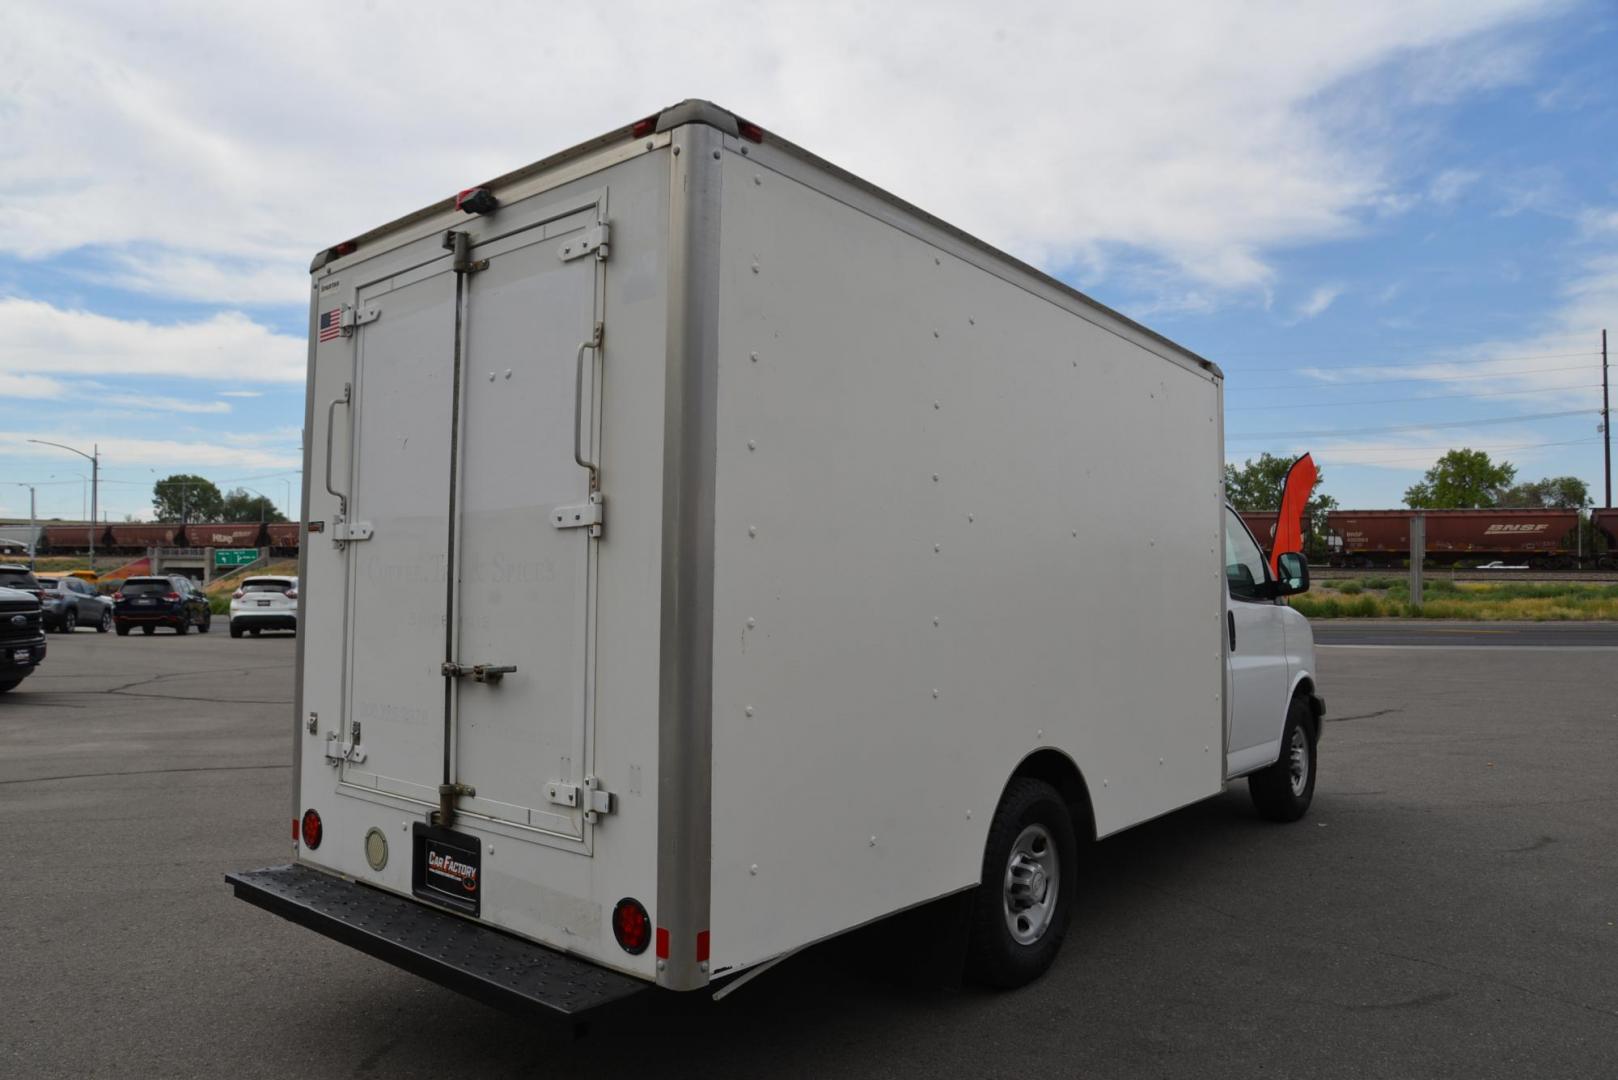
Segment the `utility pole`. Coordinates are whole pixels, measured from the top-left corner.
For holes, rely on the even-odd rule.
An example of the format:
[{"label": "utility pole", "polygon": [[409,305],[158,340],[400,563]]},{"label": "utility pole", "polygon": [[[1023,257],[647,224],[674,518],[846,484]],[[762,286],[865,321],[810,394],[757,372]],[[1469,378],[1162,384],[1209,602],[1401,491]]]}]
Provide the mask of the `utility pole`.
[{"label": "utility pole", "polygon": [[90,571],[94,573],[96,564],[95,543],[98,523],[98,519],[99,444],[93,444],[92,453],[87,453],[68,445],[31,438],[27,442],[64,449],[92,461],[89,549]]},{"label": "utility pole", "polygon": [[1602,427],[1605,467],[1605,506],[1609,509],[1613,508],[1612,488],[1612,466],[1611,443],[1612,437],[1609,401],[1607,330],[1602,329],[1602,386],[1603,392]]},{"label": "utility pole", "polygon": [[32,572],[36,567],[36,554],[38,535],[36,508],[36,494],[34,485],[22,482],[13,482],[20,486],[28,487],[30,494],[29,568]]}]

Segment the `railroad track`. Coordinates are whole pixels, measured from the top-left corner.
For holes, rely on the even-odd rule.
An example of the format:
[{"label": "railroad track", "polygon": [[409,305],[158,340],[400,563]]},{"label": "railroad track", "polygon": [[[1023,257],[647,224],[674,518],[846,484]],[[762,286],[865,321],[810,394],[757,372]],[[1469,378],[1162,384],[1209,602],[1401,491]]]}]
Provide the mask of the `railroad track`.
[{"label": "railroad track", "polygon": [[[1596,570],[1543,571],[1539,570],[1496,570],[1486,571],[1429,567],[1423,571],[1427,580],[1448,580],[1460,582],[1530,582],[1611,584],[1618,583],[1618,571]],[[1310,566],[1311,580],[1324,582],[1372,578],[1408,578],[1408,568],[1335,568]]]}]

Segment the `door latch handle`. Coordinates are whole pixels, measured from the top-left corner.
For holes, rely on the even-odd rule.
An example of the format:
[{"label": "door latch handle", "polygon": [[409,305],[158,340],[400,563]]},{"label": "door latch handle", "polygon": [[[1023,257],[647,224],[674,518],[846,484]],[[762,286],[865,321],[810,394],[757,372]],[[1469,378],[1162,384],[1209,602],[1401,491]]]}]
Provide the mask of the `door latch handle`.
[{"label": "door latch handle", "polygon": [[1233,613],[1227,609],[1227,624],[1230,650],[1234,651],[1236,647],[1236,630]]},{"label": "door latch handle", "polygon": [[451,662],[444,662],[441,666],[441,674],[446,677],[458,677],[469,676],[477,683],[497,683],[507,674],[517,672],[516,665],[495,665],[487,664],[463,665]]}]

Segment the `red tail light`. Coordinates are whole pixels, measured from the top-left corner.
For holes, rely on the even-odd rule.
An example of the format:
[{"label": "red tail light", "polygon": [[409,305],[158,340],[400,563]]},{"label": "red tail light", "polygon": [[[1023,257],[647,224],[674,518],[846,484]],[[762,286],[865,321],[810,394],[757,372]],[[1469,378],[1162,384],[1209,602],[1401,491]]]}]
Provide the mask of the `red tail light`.
[{"label": "red tail light", "polygon": [[239,600],[244,596],[244,591],[240,589],[233,591],[232,598],[234,600]]},{"label": "red tail light", "polygon": [[323,826],[320,816],[317,811],[311,808],[305,811],[301,821],[301,832],[303,844],[311,850],[319,848],[323,835]]},{"label": "red tail light", "polygon": [[614,910],[612,918],[613,931],[618,944],[627,952],[633,955],[643,953],[649,945],[652,934],[652,927],[647,911],[639,901],[627,897],[620,900]]},{"label": "red tail light", "polygon": [[177,601],[180,599],[180,595],[176,592],[170,592],[165,595],[164,599],[171,601]]},{"label": "red tail light", "polygon": [[296,599],[298,595],[298,591],[296,588],[288,589],[285,594],[288,599]]},{"label": "red tail light", "polygon": [[124,600],[124,594],[120,591],[116,591],[112,596],[114,603]]}]

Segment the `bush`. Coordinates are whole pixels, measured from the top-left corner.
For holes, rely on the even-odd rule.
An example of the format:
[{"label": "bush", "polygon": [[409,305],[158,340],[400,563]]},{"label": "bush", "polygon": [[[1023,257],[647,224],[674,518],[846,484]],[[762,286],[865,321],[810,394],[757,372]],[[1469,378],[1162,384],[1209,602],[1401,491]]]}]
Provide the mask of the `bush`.
[{"label": "bush", "polygon": [[209,596],[210,611],[215,615],[229,615],[231,595],[226,593]]},{"label": "bush", "polygon": [[1363,586],[1358,580],[1347,580],[1335,586],[1337,591],[1343,595],[1354,596],[1361,594],[1363,590]]}]

